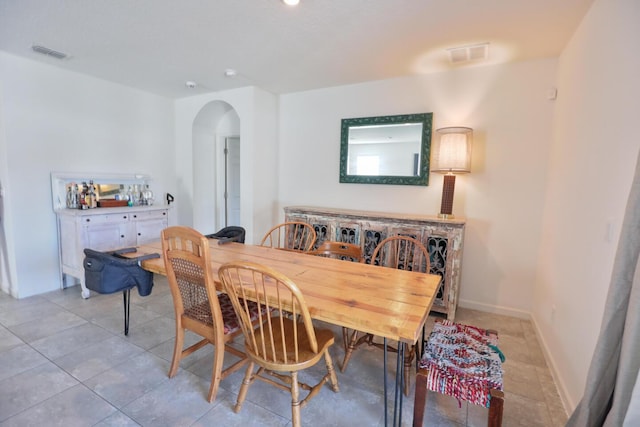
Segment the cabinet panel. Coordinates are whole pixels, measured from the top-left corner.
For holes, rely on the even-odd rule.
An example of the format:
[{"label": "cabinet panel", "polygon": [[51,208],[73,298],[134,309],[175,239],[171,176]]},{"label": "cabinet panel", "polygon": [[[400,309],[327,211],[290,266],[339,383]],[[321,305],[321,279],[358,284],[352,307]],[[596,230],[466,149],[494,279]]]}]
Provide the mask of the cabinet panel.
[{"label": "cabinet panel", "polygon": [[348,221],[344,221],[339,223],[335,225],[335,234],[333,240],[336,241],[355,244],[361,244],[361,224],[357,222]]},{"label": "cabinet panel", "polygon": [[136,231],[136,239],[137,245],[141,245],[152,241],[160,239],[160,235],[162,230],[167,227],[167,219],[165,218],[163,219],[147,220],[143,221],[139,221],[135,223]]},{"label": "cabinet panel", "polygon": [[433,310],[441,312],[446,309],[451,280],[451,276],[446,273],[451,269],[447,267],[449,240],[446,236],[429,235],[422,241],[429,252],[430,260],[431,273],[436,274],[441,276],[442,280],[433,305]]},{"label": "cabinet panel", "polygon": [[58,224],[58,228],[59,236],[66,236],[63,239],[59,238],[59,252],[61,264],[73,269],[77,269],[82,268],[82,259],[76,255],[82,251],[79,249],[82,244],[80,241],[81,236],[76,231],[76,220],[71,217],[60,217]]},{"label": "cabinet panel", "polygon": [[389,236],[388,228],[386,224],[378,222],[364,221],[362,223],[362,236],[363,242],[362,244],[364,261],[369,264],[376,263],[372,261],[373,252],[380,242]]},{"label": "cabinet panel", "polygon": [[326,220],[326,218],[310,216],[308,217],[301,217],[294,220],[297,221],[305,222],[311,225],[314,229],[316,233],[316,241],[314,245],[313,249],[316,249],[320,244],[326,240],[333,240],[333,234],[334,232],[331,226],[332,224]]},{"label": "cabinet panel", "polygon": [[330,238],[334,240],[360,244],[363,250],[365,262],[372,263],[371,257],[376,246],[388,236],[397,235],[410,236],[422,242],[429,251],[432,274],[441,275],[442,281],[431,310],[445,314],[449,320],[454,320],[458,297],[465,221],[460,219],[446,220],[430,216],[399,214],[302,206],[285,207],[285,220],[306,222],[314,225],[321,241]]},{"label": "cabinet panel", "polygon": [[85,225],[82,230],[84,237],[83,241],[84,245],[83,249],[88,248],[100,251],[108,251],[134,245],[135,247],[135,237],[131,230],[130,223],[110,223]]}]

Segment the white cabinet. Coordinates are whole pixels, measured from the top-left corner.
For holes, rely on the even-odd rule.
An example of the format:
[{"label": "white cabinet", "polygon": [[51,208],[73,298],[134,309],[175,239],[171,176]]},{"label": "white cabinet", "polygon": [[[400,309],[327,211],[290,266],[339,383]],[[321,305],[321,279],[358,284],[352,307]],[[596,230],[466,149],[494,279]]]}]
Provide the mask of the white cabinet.
[{"label": "white cabinet", "polygon": [[160,232],[168,226],[168,206],[140,206],[138,207],[104,208],[87,210],[61,209],[56,211],[58,227],[59,253],[62,286],[65,287],[70,280],[79,280],[82,288],[82,297],[89,298],[89,291],[84,284],[84,271],[83,264],[85,247],[100,251],[107,251],[140,245],[160,238]]},{"label": "white cabinet", "polygon": [[303,206],[284,207],[286,221],[300,221],[312,224],[318,236],[316,246],[325,240],[331,240],[359,244],[363,251],[365,261],[370,264],[373,252],[378,243],[387,237],[395,235],[403,235],[412,237],[422,242],[429,251],[431,264],[431,273],[441,275],[442,281],[431,310],[446,315],[448,319],[454,320],[459,291],[465,221],[458,218],[446,220],[432,216],[375,212]]}]

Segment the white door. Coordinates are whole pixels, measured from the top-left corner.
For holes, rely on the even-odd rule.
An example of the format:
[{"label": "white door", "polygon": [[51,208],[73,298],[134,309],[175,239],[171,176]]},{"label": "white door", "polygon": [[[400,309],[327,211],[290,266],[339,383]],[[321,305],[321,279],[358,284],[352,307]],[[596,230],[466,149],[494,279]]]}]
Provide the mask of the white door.
[{"label": "white door", "polygon": [[225,226],[241,226],[240,221],[240,138],[236,136],[225,138],[225,191],[224,195],[225,211]]}]

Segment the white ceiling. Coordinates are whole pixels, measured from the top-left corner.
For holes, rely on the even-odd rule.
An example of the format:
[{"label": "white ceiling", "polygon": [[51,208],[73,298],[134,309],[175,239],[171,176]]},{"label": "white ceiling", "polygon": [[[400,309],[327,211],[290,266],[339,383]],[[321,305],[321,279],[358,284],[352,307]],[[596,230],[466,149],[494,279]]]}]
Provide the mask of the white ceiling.
[{"label": "white ceiling", "polygon": [[[446,70],[455,66],[449,64],[447,48],[490,42],[488,64],[558,56],[568,41],[593,0],[302,0],[298,7],[290,7],[277,0],[0,0],[0,50],[162,95],[176,98],[204,92],[254,85],[277,94]],[[69,54],[71,58],[59,60],[33,52],[30,47],[36,44]],[[224,70],[234,68],[238,74],[233,78],[224,77]],[[184,87],[187,80],[197,81],[195,90]]]}]

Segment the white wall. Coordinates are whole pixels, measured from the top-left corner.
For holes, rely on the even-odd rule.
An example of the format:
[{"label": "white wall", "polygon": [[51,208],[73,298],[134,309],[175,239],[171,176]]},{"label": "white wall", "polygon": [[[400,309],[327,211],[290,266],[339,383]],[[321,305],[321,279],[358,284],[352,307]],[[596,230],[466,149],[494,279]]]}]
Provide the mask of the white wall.
[{"label": "white wall", "polygon": [[[239,89],[231,90],[184,98],[176,101],[176,144],[175,153],[177,172],[177,191],[176,198],[178,222],[183,225],[194,226],[194,212],[201,212],[200,201],[194,197],[194,184],[196,180],[209,179],[205,176],[194,175],[194,140],[197,146],[198,135],[194,138],[194,120],[207,106],[221,101],[229,104],[238,115],[240,124],[241,166],[241,224],[246,230],[246,243],[256,243],[267,229],[266,224],[273,224],[275,220],[273,204],[277,194],[277,97],[256,87],[246,87]],[[209,230],[198,230],[204,232]]]},{"label": "white wall", "polygon": [[640,2],[633,0],[596,0],[560,58],[558,73],[558,99],[545,199],[538,279],[535,286],[533,314],[553,363],[563,397],[569,410],[573,410],[582,395],[588,369],[600,326],[621,224],[640,146],[638,135],[638,113],[640,109],[640,57],[637,53],[640,39]]},{"label": "white wall", "polygon": [[8,249],[13,246],[13,235],[11,226],[12,221],[8,207],[10,204],[10,199],[7,151],[6,135],[4,121],[4,105],[3,101],[2,85],[0,85],[0,290],[17,298],[17,290],[15,287],[16,265],[14,257],[9,257]]},{"label": "white wall", "polygon": [[526,317],[530,310],[541,226],[541,207],[544,197],[546,166],[550,144],[554,103],[546,98],[548,89],[555,86],[556,60],[539,60],[509,65],[462,69],[445,73],[380,81],[283,95],[280,100],[280,123],[279,216],[283,217],[282,207],[289,205],[307,205],[435,215],[439,212],[442,188],[442,174],[431,174],[428,187],[349,184],[339,184],[340,122],[341,118],[433,112],[434,129],[449,126],[467,126],[474,129],[472,174],[457,177],[454,214],[467,218],[460,299],[461,305]]},{"label": "white wall", "polygon": [[173,189],[175,185],[174,160],[166,154],[173,149],[173,101],[132,89],[0,52],[0,109],[3,115],[7,170],[6,207],[12,239],[9,243],[9,254],[16,266],[15,282],[18,291],[16,296],[23,297],[56,289],[60,286],[55,215],[52,210],[50,176],[51,171],[87,173],[147,173],[155,179],[150,183],[158,201],[163,200],[165,192]]},{"label": "white wall", "polygon": [[220,191],[224,192],[224,183],[218,182],[219,168],[224,166],[224,160],[219,157],[219,140],[227,136],[240,134],[240,122],[237,114],[230,105],[224,102],[219,101],[207,104],[198,114],[194,120],[193,127],[193,144],[194,156],[193,160],[194,192],[199,202],[193,204],[193,227],[205,234],[210,234],[216,232],[219,221],[218,214],[225,212],[217,205],[220,198]]}]

